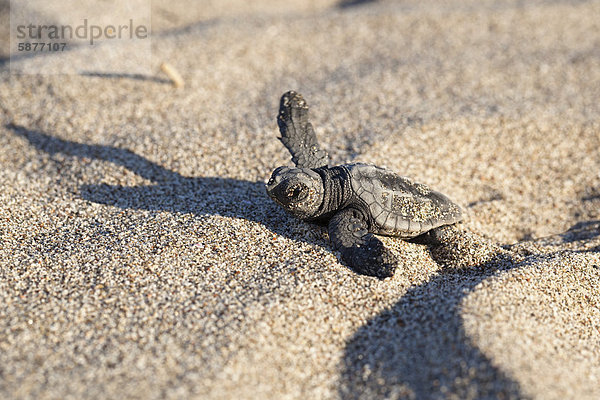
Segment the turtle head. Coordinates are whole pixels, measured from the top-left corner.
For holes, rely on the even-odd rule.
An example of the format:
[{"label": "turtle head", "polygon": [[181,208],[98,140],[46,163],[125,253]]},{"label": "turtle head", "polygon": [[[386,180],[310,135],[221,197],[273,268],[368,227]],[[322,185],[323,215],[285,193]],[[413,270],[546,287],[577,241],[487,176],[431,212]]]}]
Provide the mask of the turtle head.
[{"label": "turtle head", "polygon": [[317,216],[317,213],[323,201],[324,191],[322,177],[316,172],[307,168],[297,168],[279,167],[273,172],[271,177],[266,186],[267,192],[271,198],[285,209],[300,219],[305,219]]}]

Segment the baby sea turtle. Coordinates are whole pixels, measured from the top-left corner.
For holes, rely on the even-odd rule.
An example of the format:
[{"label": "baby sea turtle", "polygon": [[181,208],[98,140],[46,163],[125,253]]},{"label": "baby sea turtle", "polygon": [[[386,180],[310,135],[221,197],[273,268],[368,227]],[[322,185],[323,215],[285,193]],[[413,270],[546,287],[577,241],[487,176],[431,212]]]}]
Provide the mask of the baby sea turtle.
[{"label": "baby sea turtle", "polygon": [[386,235],[406,239],[415,237],[440,227],[458,222],[462,219],[461,208],[444,195],[429,188],[423,184],[413,182],[388,170],[370,164],[356,163],[328,167],[328,154],[320,148],[313,128],[308,119],[308,107],[301,94],[290,91],[281,96],[279,114],[277,120],[282,137],[280,139],[290,152],[296,168],[283,166],[276,168],[266,186],[268,195],[286,210],[301,220],[327,223],[331,242],[341,253],[343,261],[357,272],[378,277],[382,279],[393,275],[397,261],[395,257],[375,235]]}]

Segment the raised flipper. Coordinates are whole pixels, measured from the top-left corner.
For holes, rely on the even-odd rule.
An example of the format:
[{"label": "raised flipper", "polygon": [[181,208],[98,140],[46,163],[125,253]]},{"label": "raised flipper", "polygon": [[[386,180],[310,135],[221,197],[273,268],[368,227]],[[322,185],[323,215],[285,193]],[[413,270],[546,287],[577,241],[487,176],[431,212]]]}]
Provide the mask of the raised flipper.
[{"label": "raised flipper", "polygon": [[358,273],[377,277],[381,279],[392,276],[397,264],[397,259],[383,244],[380,240],[367,230],[367,223],[362,215],[358,210],[351,208],[347,208],[336,213],[329,223],[329,234],[334,247],[340,251],[342,256],[343,261]]},{"label": "raised flipper", "polygon": [[326,166],[329,162],[327,152],[320,149],[314,130],[311,124],[308,120],[308,106],[303,98],[300,94],[293,91],[288,91],[281,97],[279,113],[277,120],[282,137],[279,138],[290,152],[292,156],[292,160],[298,168],[315,168]]}]

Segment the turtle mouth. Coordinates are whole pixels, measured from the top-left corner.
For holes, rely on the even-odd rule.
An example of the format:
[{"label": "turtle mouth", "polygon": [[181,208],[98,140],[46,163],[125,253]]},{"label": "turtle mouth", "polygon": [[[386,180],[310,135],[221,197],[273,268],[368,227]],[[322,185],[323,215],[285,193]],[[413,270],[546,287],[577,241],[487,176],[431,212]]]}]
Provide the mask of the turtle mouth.
[{"label": "turtle mouth", "polygon": [[307,187],[303,185],[296,185],[287,188],[286,193],[286,198],[290,199],[290,203],[298,203],[302,202],[308,198],[309,192]]},{"label": "turtle mouth", "polygon": [[270,197],[277,203],[286,208],[294,209],[309,197],[309,192],[305,186],[301,185],[296,185],[290,186],[285,183],[274,183],[266,188]]}]

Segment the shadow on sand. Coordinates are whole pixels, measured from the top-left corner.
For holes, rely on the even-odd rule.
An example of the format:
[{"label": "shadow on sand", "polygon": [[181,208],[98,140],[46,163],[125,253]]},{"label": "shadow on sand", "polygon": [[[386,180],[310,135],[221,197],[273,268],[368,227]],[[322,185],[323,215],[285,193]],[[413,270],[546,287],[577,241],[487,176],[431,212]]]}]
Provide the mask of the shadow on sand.
[{"label": "shadow on sand", "polygon": [[155,76],[141,74],[121,73],[111,73],[103,72],[87,71],[83,71],[78,74],[83,76],[99,78],[116,79],[126,79],[142,81],[147,81],[164,84],[172,84],[172,82],[168,79]]},{"label": "shadow on sand", "polygon": [[[504,256],[473,269],[445,272],[422,284],[413,287],[392,307],[381,313],[359,329],[348,342],[344,352],[339,389],[342,398],[412,398],[421,399],[444,398],[478,399],[491,398],[524,398],[518,383],[500,370],[475,346],[465,332],[460,314],[460,303],[480,282],[513,268],[525,266],[527,261],[516,263]],[[89,201],[129,209],[159,210],[202,215],[217,215],[247,219],[264,225],[276,234],[288,236],[295,240],[304,240],[297,235],[291,235],[286,227],[292,219],[272,203],[265,193],[263,183],[225,178],[189,178],[169,170],[128,150],[109,146],[84,144],[60,139],[40,132],[9,123],[8,128],[40,150],[52,155],[58,153],[81,158],[104,160],[124,167],[154,183],[153,185],[129,187],[100,184],[85,184],[80,187],[80,195]],[[598,231],[598,220],[572,228],[577,237]],[[328,246],[321,238],[311,243]],[[569,235],[562,240],[572,240]]]},{"label": "shadow on sand", "polygon": [[[460,309],[463,299],[471,293],[478,284],[491,277],[500,275],[512,269],[526,267],[536,262],[540,255],[533,251],[519,251],[521,246],[527,242],[504,247],[509,251],[484,264],[463,270],[444,269],[442,273],[423,283],[413,287],[395,304],[360,327],[347,343],[342,361],[339,391],[343,399],[394,398],[421,399],[455,398],[460,399],[519,399],[526,398],[517,382],[496,366],[479,350],[465,331]],[[538,240],[538,244],[561,247],[540,256],[544,258],[567,253],[600,252],[600,245],[589,249],[564,249],[562,245],[576,242],[589,243],[600,239],[600,221],[592,220],[577,223],[564,233]]]},{"label": "shadow on sand", "polygon": [[79,158],[102,160],[121,166],[150,181],[154,184],[138,186],[128,186],[101,184],[84,184],[79,187],[79,195],[85,200],[126,209],[137,209],[153,211],[163,211],[201,215],[216,215],[235,218],[242,218],[262,224],[275,233],[292,239],[309,241],[324,246],[328,245],[321,239],[307,239],[301,235],[294,235],[288,226],[293,224],[292,217],[288,215],[271,201],[266,194],[263,182],[214,177],[186,177],[174,171],[169,170],[127,149],[110,146],[86,144],[60,139],[39,131],[29,129],[9,123],[6,127],[38,149],[51,155],[61,154]]},{"label": "shadow on sand", "polygon": [[342,0],[337,3],[336,7],[343,9],[352,8],[354,7],[366,5],[371,3],[375,3],[378,1],[376,0]]},{"label": "shadow on sand", "polygon": [[340,396],[346,399],[394,398],[421,399],[452,398],[463,399],[524,399],[518,383],[500,370],[475,346],[465,332],[460,314],[460,302],[482,281],[516,266],[506,260],[497,260],[474,269],[443,273],[422,284],[413,287],[392,307],[378,315],[360,328],[347,343],[342,362],[342,375],[340,379]]}]

